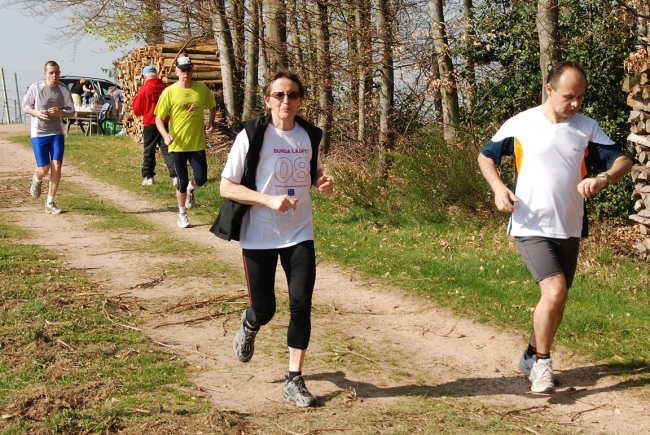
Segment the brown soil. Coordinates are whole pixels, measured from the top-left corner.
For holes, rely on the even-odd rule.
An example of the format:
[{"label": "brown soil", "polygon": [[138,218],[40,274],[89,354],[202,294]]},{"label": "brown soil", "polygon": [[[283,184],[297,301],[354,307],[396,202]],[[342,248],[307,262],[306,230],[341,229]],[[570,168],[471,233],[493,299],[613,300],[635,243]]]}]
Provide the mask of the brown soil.
[{"label": "brown soil", "polygon": [[[527,337],[527,331],[502,331],[449,313],[428,300],[371,282],[364,281],[332,264],[320,264],[316,283],[312,340],[303,372],[310,389],[324,404],[343,391],[355,391],[366,407],[382,408],[408,395],[444,395],[470,397],[501,409],[537,409],[543,418],[589,433],[630,434],[650,433],[649,406],[630,389],[624,377],[607,373],[609,368],[586,361],[561,348],[554,350],[554,364],[562,387],[552,397],[529,394],[529,383],[515,368]],[[78,168],[64,165],[61,192],[81,186],[102,201],[138,215],[182,241],[192,243],[236,271],[238,275],[178,277],[161,272],[175,260],[166,256],[146,255],[124,248],[125,241],[139,236],[86,230],[88,218],[71,212],[55,216],[43,214],[43,199],[33,200],[28,193],[29,181],[35,165],[31,150],[5,140],[10,134],[29,134],[27,125],[0,126],[0,183],[10,180],[24,180],[23,195],[10,194],[3,184],[3,218],[29,231],[33,238],[28,241],[59,252],[71,267],[87,272],[107,295],[123,301],[126,308],[142,323],[138,326],[145,335],[186,359],[196,370],[195,384],[203,390],[201,395],[225,412],[252,413],[271,402],[282,402],[282,381],[287,369],[286,330],[286,310],[280,309],[275,320],[258,335],[255,357],[249,364],[240,364],[232,354],[232,341],[246,300],[240,251],[236,243],[226,243],[208,233],[206,225],[179,230],[174,209],[145,200],[112,185],[95,180]],[[227,315],[185,324],[177,323],[210,315],[209,304],[183,311],[178,305],[190,301],[209,301],[228,305]],[[33,398],[42,408],[84,405],[69,396],[56,403],[44,400],[45,394]],[[284,274],[279,270],[276,283],[280,304],[286,304]],[[102,400],[101,385],[90,400]],[[358,361],[341,369],[340,361]]]}]

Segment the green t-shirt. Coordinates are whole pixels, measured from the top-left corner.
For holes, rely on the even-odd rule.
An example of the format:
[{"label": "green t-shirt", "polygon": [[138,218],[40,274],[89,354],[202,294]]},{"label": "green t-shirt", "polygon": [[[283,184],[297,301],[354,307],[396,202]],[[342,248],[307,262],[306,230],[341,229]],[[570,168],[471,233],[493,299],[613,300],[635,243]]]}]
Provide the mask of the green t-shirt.
[{"label": "green t-shirt", "polygon": [[216,108],[216,101],[211,91],[205,84],[198,82],[192,82],[192,88],[184,89],[175,84],[166,88],[161,95],[153,113],[159,118],[164,119],[169,115],[169,133],[173,140],[169,148],[169,152],[187,152],[205,150],[206,144],[204,125],[204,110]]}]

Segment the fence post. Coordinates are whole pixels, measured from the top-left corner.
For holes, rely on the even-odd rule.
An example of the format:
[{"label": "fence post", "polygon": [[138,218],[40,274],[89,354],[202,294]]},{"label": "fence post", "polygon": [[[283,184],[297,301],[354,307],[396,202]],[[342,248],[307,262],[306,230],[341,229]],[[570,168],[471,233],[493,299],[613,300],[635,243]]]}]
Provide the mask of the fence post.
[{"label": "fence post", "polygon": [[22,111],[22,107],[17,78],[17,73],[14,73],[15,78],[16,90],[18,106],[18,111],[19,115],[20,123],[24,122]]},{"label": "fence post", "polygon": [[7,123],[10,124],[11,122],[10,114],[9,109],[6,90],[4,74],[4,69],[0,67],[0,74],[2,82],[3,93],[4,97],[4,106],[7,118]]}]

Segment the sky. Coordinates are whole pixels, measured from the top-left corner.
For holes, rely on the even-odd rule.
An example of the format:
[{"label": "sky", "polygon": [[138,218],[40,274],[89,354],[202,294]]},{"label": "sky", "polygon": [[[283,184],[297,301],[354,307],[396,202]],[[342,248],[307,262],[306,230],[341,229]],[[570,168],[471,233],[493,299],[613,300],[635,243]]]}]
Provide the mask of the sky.
[{"label": "sky", "polygon": [[[85,37],[76,48],[71,45],[61,45],[58,41],[54,43],[47,42],[55,32],[53,28],[64,24],[51,19],[42,24],[19,9],[2,7],[0,11],[0,68],[3,68],[11,119],[14,120],[14,102],[17,96],[16,87],[16,76],[21,100],[30,84],[43,79],[43,65],[49,60],[54,60],[60,65],[61,75],[73,75],[109,79],[101,68],[110,69],[114,61],[122,57],[135,47],[128,47],[120,51],[108,52],[103,41]],[[4,106],[0,106],[0,123],[7,123]],[[0,81],[0,104],[4,105],[4,97],[2,93],[2,85]]]}]

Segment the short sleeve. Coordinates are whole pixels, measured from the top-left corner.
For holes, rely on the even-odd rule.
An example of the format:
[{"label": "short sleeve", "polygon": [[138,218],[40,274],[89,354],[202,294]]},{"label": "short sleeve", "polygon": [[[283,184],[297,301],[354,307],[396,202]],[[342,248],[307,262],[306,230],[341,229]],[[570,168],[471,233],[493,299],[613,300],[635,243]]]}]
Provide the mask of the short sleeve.
[{"label": "short sleeve", "polygon": [[162,119],[166,119],[169,114],[169,93],[166,88],[161,95],[159,100],[156,105],[154,111],[154,115]]},{"label": "short sleeve", "polygon": [[206,86],[206,94],[205,107],[210,110],[215,108],[216,106],[216,101],[214,96],[211,90]]},{"label": "short sleeve", "polygon": [[240,184],[244,173],[245,165],[245,159],[249,149],[250,144],[245,130],[242,130],[236,137],[223,170],[221,176],[234,183]]},{"label": "short sleeve", "polygon": [[616,159],[624,154],[619,147],[600,127],[596,122],[588,144],[588,153],[585,160],[587,165],[598,170],[605,170],[610,168]]},{"label": "short sleeve", "polygon": [[500,140],[495,141],[491,139],[481,152],[483,155],[493,160],[497,166],[501,164],[501,160],[503,156],[510,156],[514,154],[514,149],[515,137],[507,137]]},{"label": "short sleeve", "polygon": [[624,155],[619,146],[614,143],[608,144],[604,144],[593,142],[588,142],[588,153],[586,159],[585,158],[587,166],[601,170],[609,169],[617,158]]}]

